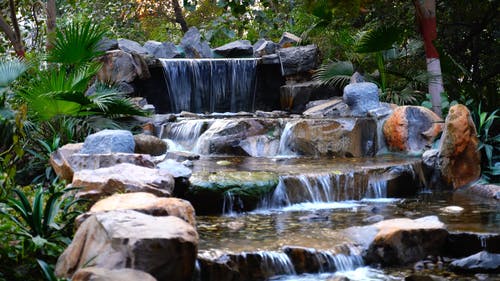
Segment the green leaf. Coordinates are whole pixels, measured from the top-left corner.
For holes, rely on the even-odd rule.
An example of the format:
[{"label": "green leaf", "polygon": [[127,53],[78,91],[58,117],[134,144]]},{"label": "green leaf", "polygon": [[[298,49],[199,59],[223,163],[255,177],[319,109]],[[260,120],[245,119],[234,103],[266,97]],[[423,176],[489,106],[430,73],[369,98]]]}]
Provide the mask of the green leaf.
[{"label": "green leaf", "polygon": [[33,202],[33,210],[32,219],[34,228],[33,230],[35,234],[39,235],[43,235],[43,231],[42,226],[43,220],[44,192],[42,188],[38,188],[35,194]]},{"label": "green leaf", "polygon": [[46,281],[56,281],[58,280],[54,273],[53,269],[44,261],[39,259],[37,259],[37,261],[42,271],[44,277]]},{"label": "green leaf", "polygon": [[37,248],[41,248],[46,244],[49,242],[47,240],[43,238],[38,235],[34,237],[32,237],[32,241],[35,245]]},{"label": "green leaf", "polygon": [[402,31],[398,28],[394,26],[380,26],[376,28],[366,31],[360,38],[355,46],[355,51],[359,53],[365,53],[380,52],[386,50],[391,49],[394,43],[398,42],[402,36]]}]

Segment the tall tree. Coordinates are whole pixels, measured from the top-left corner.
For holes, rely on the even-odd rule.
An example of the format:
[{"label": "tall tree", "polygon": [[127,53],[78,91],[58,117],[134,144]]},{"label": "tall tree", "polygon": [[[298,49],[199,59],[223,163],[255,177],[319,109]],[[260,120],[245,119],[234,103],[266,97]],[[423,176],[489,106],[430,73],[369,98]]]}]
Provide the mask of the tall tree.
[{"label": "tall tree", "polygon": [[16,6],[14,0],[9,0],[9,11],[10,23],[4,18],[2,14],[0,14],[0,29],[4,32],[14,48],[17,55],[22,58],[25,56],[25,48],[22,40],[18,22],[16,14]]},{"label": "tall tree", "polygon": [[426,55],[427,71],[429,75],[428,84],[428,90],[431,97],[432,108],[435,113],[440,116],[442,115],[441,102],[441,93],[444,91],[442,77],[439,55],[433,43],[433,41],[437,38],[436,21],[436,4],[435,0],[414,0],[413,2],[415,6],[421,34],[424,40],[425,51]]},{"label": "tall tree", "polygon": [[56,0],[47,0],[46,6],[47,20],[46,25],[47,31],[47,35],[46,46],[48,50],[52,49],[56,34]]}]

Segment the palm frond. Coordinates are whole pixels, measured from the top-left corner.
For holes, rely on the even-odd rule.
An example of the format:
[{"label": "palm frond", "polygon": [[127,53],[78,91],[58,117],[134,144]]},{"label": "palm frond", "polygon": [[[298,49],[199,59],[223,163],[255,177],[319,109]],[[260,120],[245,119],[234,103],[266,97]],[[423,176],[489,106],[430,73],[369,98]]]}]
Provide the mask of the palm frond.
[{"label": "palm frond", "polygon": [[367,31],[362,34],[355,46],[355,51],[359,53],[368,53],[384,51],[392,48],[392,45],[400,40],[402,36],[402,33],[400,29],[394,26],[380,26],[378,27]]},{"label": "palm frond", "polygon": [[313,79],[320,82],[324,85],[340,88],[345,87],[350,82],[350,78],[354,72],[354,67],[350,61],[337,61],[326,64],[323,64],[317,71],[314,75]]},{"label": "palm frond", "polygon": [[0,61],[0,92],[21,75],[25,71],[27,70],[28,66],[23,60],[16,58],[9,59],[1,58]]},{"label": "palm frond", "polygon": [[57,32],[54,46],[49,55],[48,60],[51,62],[55,62],[75,66],[89,61],[103,53],[99,49],[99,43],[106,31],[98,25],[93,23],[89,20],[84,22],[73,22],[64,27],[60,28]]}]

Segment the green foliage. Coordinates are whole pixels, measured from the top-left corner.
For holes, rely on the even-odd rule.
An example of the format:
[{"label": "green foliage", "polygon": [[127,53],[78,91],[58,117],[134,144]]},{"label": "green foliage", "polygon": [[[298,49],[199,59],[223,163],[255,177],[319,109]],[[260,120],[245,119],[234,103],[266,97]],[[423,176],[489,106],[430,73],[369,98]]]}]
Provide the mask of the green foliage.
[{"label": "green foliage", "polygon": [[498,182],[500,179],[500,134],[491,135],[493,126],[498,118],[500,118],[497,114],[500,110],[498,109],[490,113],[482,111],[481,104],[471,113],[478,133],[479,145],[478,149],[481,151],[482,157],[482,166],[483,176],[487,181]]},{"label": "green foliage", "polygon": [[[448,113],[450,107],[454,105],[458,104],[458,101],[452,100],[454,101],[449,101],[448,95],[446,92],[442,92],[441,95],[441,100],[442,116],[446,116]],[[430,94],[426,94],[426,98],[421,104],[421,106],[423,106],[427,108],[432,110],[432,103],[430,102],[431,96],[430,98]]]},{"label": "green foliage", "polygon": [[337,88],[342,89],[350,82],[351,77],[354,72],[353,64],[349,61],[335,61],[327,64],[323,64],[316,72],[313,77],[316,81],[319,81],[326,85]]},{"label": "green foliage", "polygon": [[103,52],[99,50],[99,42],[104,36],[105,32],[100,25],[96,24],[89,20],[81,22],[73,22],[58,29],[53,49],[49,53],[48,61],[60,63],[73,67],[88,63],[91,60],[103,54]]}]

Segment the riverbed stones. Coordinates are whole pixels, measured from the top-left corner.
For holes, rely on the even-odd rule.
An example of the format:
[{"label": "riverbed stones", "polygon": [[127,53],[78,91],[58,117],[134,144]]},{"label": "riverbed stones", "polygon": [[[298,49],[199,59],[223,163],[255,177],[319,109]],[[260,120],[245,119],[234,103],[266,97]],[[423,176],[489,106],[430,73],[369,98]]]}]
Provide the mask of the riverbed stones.
[{"label": "riverbed stones", "polygon": [[55,270],[56,276],[69,278],[80,268],[88,266],[109,269],[117,269],[130,268],[147,272],[158,280],[186,281],[191,280],[196,259],[198,240],[198,234],[194,228],[183,220],[173,216],[156,217],[129,210],[98,213],[89,217],[78,229],[72,242],[59,258]]},{"label": "riverbed stones", "polygon": [[174,187],[174,179],[171,174],[163,170],[143,167],[126,163],[122,163],[111,167],[95,169],[96,170],[81,170],[74,173],[72,187],[80,187],[77,193],[77,197],[85,198],[96,200],[103,196],[111,195],[117,192],[148,192],[158,196],[167,197],[171,195]]},{"label": "riverbed stones", "polygon": [[175,160],[171,159],[167,159],[157,164],[157,167],[170,173],[175,179],[180,178],[184,178],[188,179],[191,175],[193,171],[181,163]]},{"label": "riverbed stones", "polygon": [[194,227],[196,227],[195,210],[189,202],[185,200],[177,198],[172,198],[158,197],[150,193],[140,192],[132,192],[134,193],[114,194],[95,203],[88,212],[80,216],[77,220],[80,225],[85,219],[94,214],[102,212],[121,210],[133,210],[142,213],[154,216],[175,216],[185,221]]},{"label": "riverbed stones", "polygon": [[90,135],[86,138],[82,148],[79,153],[84,154],[95,154],[116,153],[114,152],[123,153],[134,153],[135,144],[133,135],[130,131],[124,130],[110,130],[106,129]]},{"label": "riverbed stones", "polygon": [[287,48],[283,48],[278,51],[278,55],[281,60],[282,71],[282,75],[286,76],[298,74],[305,72],[309,72],[317,67],[319,63],[319,53],[317,45],[306,45],[308,46],[291,47]]},{"label": "riverbed stones", "polygon": [[442,119],[433,112],[427,108],[419,106],[398,106],[393,112],[383,125],[383,132],[388,148],[393,151],[409,153],[417,153],[430,148],[436,138],[442,132]]},{"label": "riverbed stones", "polygon": [[139,55],[135,53],[128,53],[121,50],[112,50],[114,51],[109,51],[100,59],[103,65],[97,75],[98,80],[104,82],[118,84],[121,82],[130,83],[138,79],[146,79],[151,77],[146,61]]},{"label": "riverbed stones", "polygon": [[369,110],[377,109],[380,105],[378,93],[378,88],[376,84],[369,82],[363,82],[361,83],[356,83],[347,85],[344,89],[343,100],[348,105],[351,112],[352,116],[367,116]]},{"label": "riverbed stones", "polygon": [[307,117],[318,118],[327,118],[343,116],[348,114],[348,106],[343,102],[341,98],[333,98],[333,99],[321,101],[319,103],[318,101],[310,102],[311,106],[303,112],[303,115]]},{"label": "riverbed stones", "polygon": [[151,135],[141,134],[133,135],[135,146],[134,152],[141,154],[148,154],[154,156],[158,156],[166,153],[168,147],[166,143],[158,137]]},{"label": "riverbed stones", "polygon": [[95,267],[86,267],[78,270],[72,277],[72,281],[157,281],[154,277],[147,273],[142,271],[127,268],[119,269],[112,270],[103,268]]},{"label": "riverbed stones", "polygon": [[228,58],[232,58],[249,57],[253,56],[253,47],[250,42],[251,41],[245,40],[238,40],[226,44],[216,48],[212,51],[217,54],[223,57]]},{"label": "riverbed stones", "polygon": [[439,147],[439,153],[441,173],[443,178],[447,184],[451,185],[455,189],[466,185],[478,179],[481,173],[480,160],[480,152],[478,149],[479,142],[475,126],[469,111],[464,105],[458,104],[451,107],[445,121],[445,124]]},{"label": "riverbed stones", "polygon": [[466,192],[466,193],[485,198],[489,199],[500,200],[500,185],[492,184],[486,184],[476,183],[471,186],[463,190]]}]

